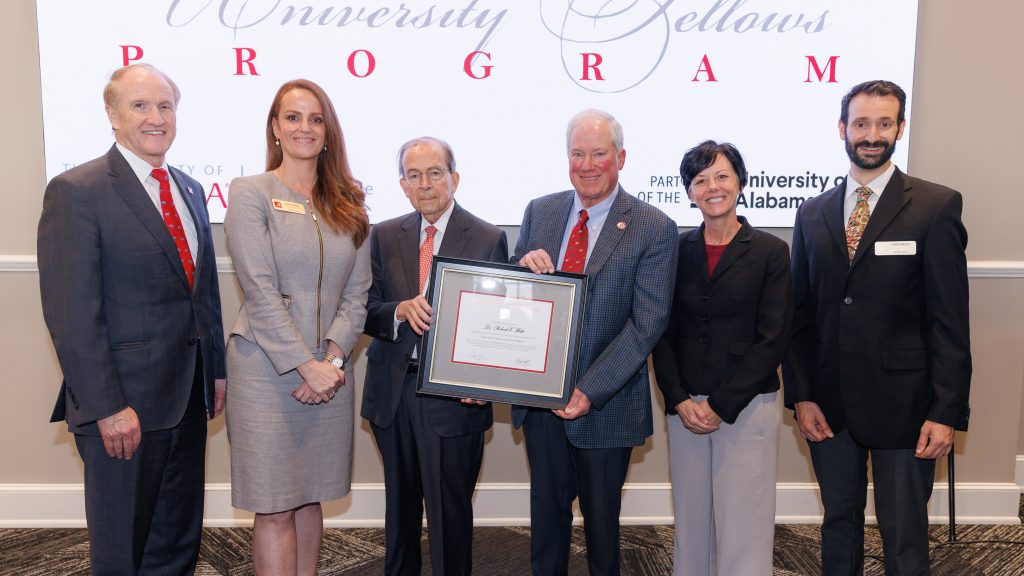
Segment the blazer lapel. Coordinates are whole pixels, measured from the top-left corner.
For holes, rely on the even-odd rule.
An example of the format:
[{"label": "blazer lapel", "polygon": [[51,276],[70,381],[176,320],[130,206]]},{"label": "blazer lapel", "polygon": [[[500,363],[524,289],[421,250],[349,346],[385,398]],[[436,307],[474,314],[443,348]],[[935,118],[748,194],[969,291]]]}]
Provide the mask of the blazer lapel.
[{"label": "blazer lapel", "polygon": [[[560,268],[559,256],[564,234],[569,218],[573,216],[571,213],[575,191],[568,191],[554,201],[549,210],[555,217],[550,219],[544,218],[540,219],[536,222],[542,226],[549,222],[550,224],[543,228],[538,227],[537,233],[538,247],[545,250],[551,258],[556,269]],[[537,206],[537,210],[546,211],[547,207]]]},{"label": "blazer lapel", "polygon": [[109,172],[114,189],[153,237],[163,251],[183,283],[188,287],[187,280],[176,246],[163,220],[159,210],[153,204],[151,199],[133,171],[115,146],[108,153],[110,168]]},{"label": "blazer lapel", "polygon": [[686,262],[692,262],[698,269],[698,273],[705,284],[709,283],[709,279],[707,269],[707,263],[706,246],[703,237],[705,225],[702,223],[697,229],[687,233],[685,249],[687,253],[684,260]]},{"label": "blazer lapel", "polygon": [[469,224],[465,216],[465,212],[457,202],[454,207],[444,234],[438,255],[443,256],[460,257],[464,252],[469,242],[470,228]]},{"label": "blazer lapel", "polygon": [[[741,258],[749,249],[750,242],[753,236],[752,229],[743,216],[737,216],[741,223],[741,227],[732,241],[728,244],[715,268],[710,280],[713,280],[722,275],[727,269]],[[707,266],[705,261],[704,270],[705,275]]]},{"label": "blazer lapel", "polygon": [[585,273],[590,274],[595,274],[599,272],[614,250],[616,246],[629,226],[631,207],[628,202],[628,196],[620,186],[616,193],[616,197],[610,209],[595,246],[587,262]]},{"label": "blazer lapel", "polygon": [[901,172],[897,169],[893,174],[878,201],[870,216],[850,267],[855,266],[865,253],[872,248],[873,243],[910,200],[909,196],[903,192],[908,189]]},{"label": "blazer lapel", "polygon": [[407,293],[411,297],[419,293],[419,270],[420,216],[418,212],[413,212],[403,221],[398,238],[399,249],[401,261],[401,269],[405,277]]},{"label": "blazer lapel", "polygon": [[844,215],[844,201],[846,186],[845,178],[838,186],[832,189],[831,196],[827,200],[822,207],[823,213],[823,219],[837,247],[843,255],[844,259],[849,260],[848,251],[846,241],[846,229]]}]

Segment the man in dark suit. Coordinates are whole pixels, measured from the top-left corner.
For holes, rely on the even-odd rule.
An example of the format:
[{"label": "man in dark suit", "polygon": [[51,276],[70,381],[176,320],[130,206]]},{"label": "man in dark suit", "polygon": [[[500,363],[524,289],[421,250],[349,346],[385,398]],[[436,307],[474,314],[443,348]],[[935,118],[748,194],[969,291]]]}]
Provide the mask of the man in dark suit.
[{"label": "man in dark suit", "polygon": [[490,404],[416,394],[420,335],[431,326],[432,310],[424,296],[433,255],[507,263],[507,240],[504,231],[477,218],[459,206],[453,197],[460,180],[451,146],[437,138],[421,137],[403,144],[398,155],[401,186],[416,211],[375,225],[370,236],[373,280],[368,299],[365,333],[375,338],[367,351],[368,365],[361,415],[369,421],[384,465],[386,496],[385,530],[386,540],[385,574],[392,575],[415,575],[421,573],[420,542],[424,500],[426,504],[432,573],[436,575],[469,575],[472,570],[472,497],[482,461],[484,432],[493,423]]},{"label": "man in dark suit", "polygon": [[567,132],[569,175],[574,189],[534,199],[526,209],[513,260],[537,273],[550,273],[557,269],[588,274],[589,282],[575,388],[566,408],[553,411],[516,407],[512,415],[515,427],[523,426],[531,476],[531,562],[535,575],[567,575],[573,501],[578,497],[585,524],[589,570],[594,576],[620,573],[619,520],[621,497],[633,447],[642,445],[653,429],[647,359],[667,326],[677,260],[677,226],[664,213],[626,193],[618,184],[618,174],[626,160],[621,126],[610,114],[588,109],[571,119]]},{"label": "man in dark suit", "polygon": [[38,259],[43,311],[64,377],[52,421],[67,420],[83,462],[92,574],[192,574],[198,557],[203,511],[206,421],[223,410],[225,367],[220,298],[204,191],[197,182],[164,162],[175,136],[178,89],[166,75],[150,65],[138,64],[115,71],[103,94],[116,142],[105,155],[61,174],[47,185],[38,232]]},{"label": "man in dark suit", "polygon": [[822,529],[822,572],[827,575],[863,573],[863,528],[869,454],[872,462],[876,514],[882,537],[887,575],[928,574],[927,503],[931,493],[936,459],[947,455],[953,447],[954,428],[966,429],[971,368],[965,247],[968,237],[961,221],[962,197],[955,190],[905,175],[889,159],[905,128],[905,92],[890,81],[871,81],[854,86],[843,99],[838,127],[851,163],[847,181],[800,206],[793,233],[792,258],[795,312],[791,349],[784,370],[786,406],[794,408],[800,432],[808,441],[825,511]]}]

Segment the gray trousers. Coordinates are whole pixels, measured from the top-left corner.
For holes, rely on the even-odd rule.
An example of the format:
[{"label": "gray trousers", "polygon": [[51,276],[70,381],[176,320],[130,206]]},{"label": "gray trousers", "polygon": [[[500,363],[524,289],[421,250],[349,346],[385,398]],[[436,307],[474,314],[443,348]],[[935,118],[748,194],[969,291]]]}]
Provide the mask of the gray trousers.
[{"label": "gray trousers", "polygon": [[[771,576],[773,569],[773,548],[775,517],[775,490],[780,416],[778,392],[758,395],[740,414],[734,424],[722,423],[717,431],[704,435],[694,434],[684,427],[678,415],[669,415],[670,466],[675,520],[674,576]],[[693,396],[693,400],[704,400],[704,396]]]}]

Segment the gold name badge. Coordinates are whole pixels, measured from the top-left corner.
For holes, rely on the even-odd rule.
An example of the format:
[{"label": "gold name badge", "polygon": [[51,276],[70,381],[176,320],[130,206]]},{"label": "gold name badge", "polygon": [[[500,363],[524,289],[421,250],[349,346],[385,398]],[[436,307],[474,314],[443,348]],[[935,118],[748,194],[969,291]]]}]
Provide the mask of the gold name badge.
[{"label": "gold name badge", "polygon": [[275,210],[299,214],[305,214],[306,212],[303,204],[299,203],[276,199],[272,199],[272,205]]}]

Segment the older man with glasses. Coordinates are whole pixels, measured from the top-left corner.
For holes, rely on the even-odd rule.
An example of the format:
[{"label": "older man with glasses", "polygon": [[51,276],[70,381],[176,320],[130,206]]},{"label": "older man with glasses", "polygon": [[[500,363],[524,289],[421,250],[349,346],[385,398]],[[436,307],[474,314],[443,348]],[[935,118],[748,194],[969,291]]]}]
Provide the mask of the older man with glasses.
[{"label": "older man with glasses", "polygon": [[438,255],[507,263],[507,241],[505,232],[465,211],[453,199],[460,180],[451,146],[441,140],[424,136],[403,144],[398,155],[401,187],[415,211],[375,225],[370,235],[373,281],[369,294],[365,333],[374,338],[367,354],[368,366],[361,413],[370,423],[384,466],[386,494],[385,532],[386,536],[385,575],[421,573],[420,540],[424,501],[427,509],[432,574],[438,575],[469,575],[472,570],[472,497],[482,460],[485,431],[493,424],[491,406],[481,402],[419,395],[416,391],[420,335],[430,328],[433,312],[425,297],[432,257]]}]

